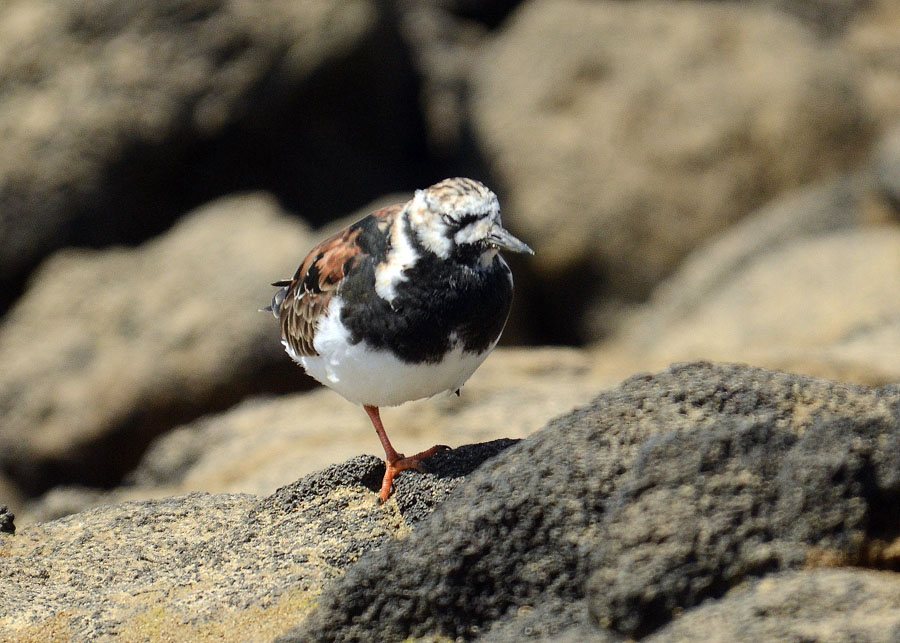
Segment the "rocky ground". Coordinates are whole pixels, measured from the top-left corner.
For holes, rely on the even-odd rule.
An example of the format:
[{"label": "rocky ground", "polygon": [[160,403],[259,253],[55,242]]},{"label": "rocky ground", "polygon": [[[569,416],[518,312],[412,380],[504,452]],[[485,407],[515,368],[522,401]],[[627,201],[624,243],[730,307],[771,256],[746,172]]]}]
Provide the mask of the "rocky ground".
[{"label": "rocky ground", "polygon": [[2,631],[5,637],[26,640],[122,636],[127,640],[216,639],[306,641],[427,639],[533,640],[690,640],[700,631],[713,640],[757,640],[760,635],[817,640],[888,640],[900,630],[896,597],[900,564],[900,388],[867,388],[736,365],[693,363],[630,379],[522,441],[500,440],[461,447],[432,459],[428,473],[402,475],[391,501],[380,507],[374,498],[384,466],[372,456],[360,456],[288,485],[267,496],[199,493],[104,506],[0,536]]},{"label": "rocky ground", "polygon": [[[103,0],[13,0],[0,7],[0,505],[0,639],[253,640],[454,639],[659,640],[892,640],[900,636],[896,602],[900,345],[900,8],[898,0],[611,1],[584,0],[422,1],[175,0],[129,5]],[[479,177],[499,193],[505,225],[537,250],[533,259],[513,258],[517,300],[502,344],[456,397],[420,401],[383,412],[394,445],[410,452],[441,442],[456,448],[433,461],[431,473],[401,475],[395,499],[380,509],[372,500],[380,448],[363,411],[313,384],[283,353],[272,317],[258,312],[316,239],[377,207],[453,174]]]}]

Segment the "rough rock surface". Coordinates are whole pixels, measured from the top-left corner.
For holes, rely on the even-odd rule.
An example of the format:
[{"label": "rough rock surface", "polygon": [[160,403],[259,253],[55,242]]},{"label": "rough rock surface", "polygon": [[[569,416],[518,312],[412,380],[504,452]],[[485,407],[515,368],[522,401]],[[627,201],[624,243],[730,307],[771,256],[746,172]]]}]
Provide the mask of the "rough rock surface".
[{"label": "rough rock surface", "polygon": [[[871,389],[737,365],[696,363],[633,378],[518,444],[508,440],[460,447],[427,461],[429,473],[408,472],[398,477],[394,497],[382,507],[374,499],[384,467],[378,459],[364,455],[303,478],[265,498],[243,494],[198,494],[105,506],[0,536],[0,637],[18,640],[81,639],[115,634],[136,640],[210,636],[226,640],[399,640],[416,637],[519,641],[523,639],[611,641],[703,625],[704,619],[751,618],[756,632],[815,632],[817,607],[778,600],[787,621],[767,620],[766,596],[828,592],[829,623],[845,623],[847,631],[867,631],[866,614],[892,628],[883,599],[900,568],[900,386]],[[860,568],[881,568],[884,582]]]},{"label": "rough rock surface", "polygon": [[245,494],[197,494],[109,506],[20,530],[17,536],[0,536],[0,638],[6,640],[84,640],[116,635],[128,640],[195,640],[206,637],[236,641],[269,641],[303,619],[322,587],[367,551],[392,538],[404,536],[462,483],[477,465],[508,447],[513,441],[503,440],[464,447],[429,460],[430,473],[400,475],[392,501],[381,507],[375,497],[385,468],[377,458],[362,456],[301,479],[265,499]]},{"label": "rough rock surface", "polygon": [[815,569],[775,574],[729,592],[723,599],[692,610],[646,639],[646,643],[673,643],[703,641],[714,643],[754,643],[760,641],[811,641],[888,643],[900,639],[900,574],[856,569]]},{"label": "rough rock surface", "polygon": [[504,213],[524,238],[534,241],[536,266],[575,281],[574,291],[599,279],[607,293],[633,300],[642,296],[697,243],[758,207],[779,192],[826,175],[857,160],[869,140],[865,112],[854,84],[852,60],[779,12],[746,3],[593,2],[534,1],[521,6],[484,51],[473,79],[473,117],[478,139],[505,195]]},{"label": "rough rock surface", "polygon": [[213,408],[222,409],[254,391],[297,388],[302,375],[283,356],[273,318],[257,311],[268,302],[266,284],[294,272],[299,256],[313,241],[305,225],[284,215],[270,198],[250,194],[213,203],[183,220],[165,235],[136,248],[95,251],[61,251],[39,269],[28,292],[0,324],[0,469],[29,494],[44,489],[53,482],[67,481],[102,486],[116,481],[135,464],[142,449],[157,434]]},{"label": "rough rock surface", "polygon": [[[868,561],[870,545],[899,537],[900,530],[891,518],[900,504],[900,439],[896,396],[882,415],[861,409],[851,418],[849,405],[834,415],[815,413],[792,426],[771,417],[742,418],[700,431],[661,434],[644,442],[624,483],[610,498],[589,566],[593,571],[586,586],[593,621],[630,636],[643,636],[671,619],[674,614],[755,576],[830,559],[846,563]],[[726,394],[714,395],[726,408],[748,402]],[[832,397],[824,403],[841,403]]]},{"label": "rough rock surface", "polygon": [[900,390],[856,387],[742,366],[701,364],[680,365],[658,375],[637,376],[490,461],[406,539],[388,543],[354,565],[319,598],[315,611],[300,629],[281,640],[392,640],[431,635],[517,641],[527,634],[549,637],[589,619],[602,637],[642,636],[664,625],[675,615],[752,578],[806,565],[842,564],[898,567],[900,556],[888,545],[900,537],[895,518],[900,504]]}]

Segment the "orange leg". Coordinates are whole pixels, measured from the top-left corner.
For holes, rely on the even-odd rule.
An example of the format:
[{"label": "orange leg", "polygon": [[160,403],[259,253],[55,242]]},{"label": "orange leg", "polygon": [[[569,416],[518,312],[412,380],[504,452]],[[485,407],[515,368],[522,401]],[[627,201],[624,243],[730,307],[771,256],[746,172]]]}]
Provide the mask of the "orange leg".
[{"label": "orange leg", "polygon": [[364,405],[364,408],[373,424],[384,449],[386,457],[386,470],[379,496],[380,503],[386,502],[390,495],[392,489],[394,476],[402,471],[409,469],[422,470],[420,462],[450,448],[443,445],[438,445],[409,457],[397,452],[391,444],[382,423],[378,407]]}]

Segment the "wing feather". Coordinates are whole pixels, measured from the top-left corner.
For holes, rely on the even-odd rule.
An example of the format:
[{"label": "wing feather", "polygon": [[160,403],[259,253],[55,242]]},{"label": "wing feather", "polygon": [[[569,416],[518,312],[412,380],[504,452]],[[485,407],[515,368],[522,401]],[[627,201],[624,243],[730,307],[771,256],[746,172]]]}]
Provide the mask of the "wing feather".
[{"label": "wing feather", "polygon": [[290,282],[285,285],[283,298],[277,311],[282,331],[282,337],[296,356],[314,356],[319,355],[313,345],[319,320],[334,295],[339,292],[343,278],[369,254],[360,244],[360,236],[370,218],[376,219],[376,225],[383,234],[389,229],[389,222],[403,209],[401,204],[376,211],[367,217],[324,240],[309,253]]}]

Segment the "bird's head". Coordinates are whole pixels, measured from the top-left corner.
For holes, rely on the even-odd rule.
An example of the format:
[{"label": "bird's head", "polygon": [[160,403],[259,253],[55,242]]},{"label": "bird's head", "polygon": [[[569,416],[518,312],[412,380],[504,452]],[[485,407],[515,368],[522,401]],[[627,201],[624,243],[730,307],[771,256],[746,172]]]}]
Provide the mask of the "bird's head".
[{"label": "bird's head", "polygon": [[491,258],[499,250],[507,250],[512,252],[534,254],[529,247],[502,227],[498,197],[479,181],[466,178],[450,178],[422,190],[417,190],[408,207],[408,215],[411,226],[423,246],[428,250],[444,258],[456,255],[472,255]]}]

